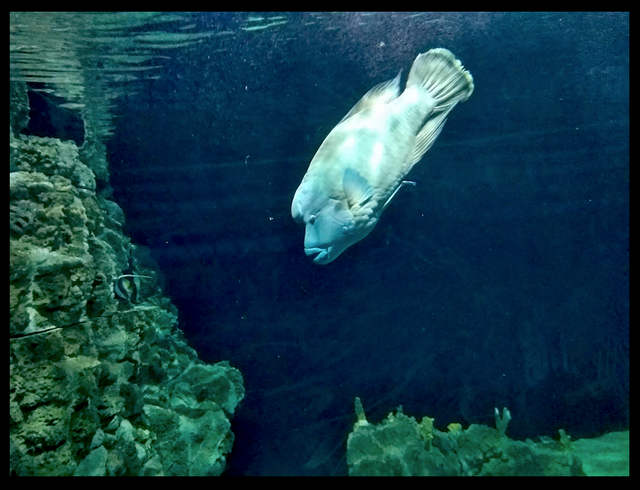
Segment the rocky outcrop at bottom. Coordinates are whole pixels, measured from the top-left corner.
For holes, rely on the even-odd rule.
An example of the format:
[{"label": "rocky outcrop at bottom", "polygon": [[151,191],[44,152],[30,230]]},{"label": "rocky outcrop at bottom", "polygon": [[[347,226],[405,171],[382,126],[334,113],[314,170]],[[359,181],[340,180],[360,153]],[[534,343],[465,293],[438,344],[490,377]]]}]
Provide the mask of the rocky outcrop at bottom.
[{"label": "rocky outcrop at bottom", "polygon": [[498,428],[472,424],[466,430],[458,423],[449,424],[447,432],[436,430],[433,425],[434,419],[425,416],[418,424],[415,418],[403,414],[401,407],[376,426],[367,421],[360,401],[356,398],[356,412],[358,419],[347,440],[347,459],[350,476],[585,476],[581,460],[573,452],[573,445],[568,436],[561,429],[558,441],[543,436],[540,442],[511,440],[505,434],[507,421],[496,416]]}]

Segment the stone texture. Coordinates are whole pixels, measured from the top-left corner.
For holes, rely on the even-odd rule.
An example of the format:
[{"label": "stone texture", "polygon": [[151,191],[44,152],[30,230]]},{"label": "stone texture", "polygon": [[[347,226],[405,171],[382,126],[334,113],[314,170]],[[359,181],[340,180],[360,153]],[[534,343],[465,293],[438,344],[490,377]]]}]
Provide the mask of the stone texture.
[{"label": "stone texture", "polygon": [[[103,167],[104,154],[86,149],[81,154],[74,143],[13,133],[21,128],[23,116],[15,115],[10,133],[11,161],[10,188],[10,472],[19,475],[221,475],[234,440],[229,419],[245,395],[241,373],[226,362],[210,365],[203,363],[185,341],[178,327],[177,311],[157,286],[158,272],[141,259],[146,255],[123,234],[124,215],[117,204],[96,193],[95,173],[80,158],[99,154],[98,169]],[[144,275],[137,303],[115,297],[114,282],[123,273]]]}]

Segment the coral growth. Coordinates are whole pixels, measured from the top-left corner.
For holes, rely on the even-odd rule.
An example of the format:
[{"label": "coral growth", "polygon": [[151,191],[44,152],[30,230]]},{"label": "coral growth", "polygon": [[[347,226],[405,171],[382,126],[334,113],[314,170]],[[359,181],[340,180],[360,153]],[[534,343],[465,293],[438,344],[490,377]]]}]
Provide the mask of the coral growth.
[{"label": "coral growth", "polygon": [[464,430],[460,424],[450,423],[446,433],[433,428],[433,419],[425,416],[419,424],[413,417],[403,414],[400,408],[397,413],[391,413],[379,424],[361,424],[362,404],[356,403],[357,420],[347,442],[347,458],[350,476],[430,476],[537,475],[541,476],[562,475],[584,475],[581,461],[566,448],[568,439],[563,438],[560,442],[546,439],[538,443],[529,440],[522,442],[508,439],[504,434],[505,426],[500,429],[479,425],[472,425]]}]

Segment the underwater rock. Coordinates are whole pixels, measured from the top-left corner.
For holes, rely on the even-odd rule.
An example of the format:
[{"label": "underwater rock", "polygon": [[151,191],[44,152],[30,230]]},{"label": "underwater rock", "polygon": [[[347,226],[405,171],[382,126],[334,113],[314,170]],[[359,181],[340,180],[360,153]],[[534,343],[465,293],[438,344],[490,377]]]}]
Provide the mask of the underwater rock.
[{"label": "underwater rock", "polygon": [[50,176],[57,175],[68,178],[76,188],[91,190],[96,190],[96,180],[94,172],[86,165],[81,162],[78,148],[72,141],[63,141],[53,138],[19,135],[13,143],[20,145],[20,158],[14,160],[13,171],[38,172]]},{"label": "underwater rock", "polygon": [[109,454],[107,450],[102,446],[101,446],[94,450],[79,464],[74,473],[75,476],[106,476],[106,465]]},{"label": "underwater rock", "polygon": [[530,440],[523,442],[509,439],[501,429],[472,424],[466,430],[459,424],[449,424],[447,433],[433,428],[433,419],[425,416],[419,424],[415,418],[403,414],[401,408],[395,414],[391,413],[379,424],[362,423],[366,421],[361,403],[356,402],[357,421],[347,439],[347,459],[350,476],[574,476],[585,475],[581,460],[574,454],[566,436],[557,441],[546,438],[536,444]]},{"label": "underwater rock", "polygon": [[19,132],[28,126],[29,122],[29,114],[30,110],[28,94],[26,84],[20,83],[10,82],[9,86],[10,90],[10,134],[14,131]]},{"label": "underwater rock", "polygon": [[[234,439],[229,419],[245,395],[241,373],[226,362],[207,366],[187,344],[177,326],[177,311],[158,286],[158,272],[136,259],[136,246],[121,232],[125,217],[118,205],[96,193],[96,180],[92,169],[81,161],[82,157],[74,143],[32,136],[11,134],[12,170],[10,177],[10,473],[17,475],[217,475],[223,472]],[[114,293],[115,281],[128,272],[140,277],[141,287],[135,303]]]},{"label": "underwater rock", "polygon": [[612,432],[596,438],[590,439],[581,439],[572,443],[572,447],[582,460],[584,464],[585,473],[589,476],[629,476],[630,472],[629,437],[629,431],[621,431],[619,432]]}]

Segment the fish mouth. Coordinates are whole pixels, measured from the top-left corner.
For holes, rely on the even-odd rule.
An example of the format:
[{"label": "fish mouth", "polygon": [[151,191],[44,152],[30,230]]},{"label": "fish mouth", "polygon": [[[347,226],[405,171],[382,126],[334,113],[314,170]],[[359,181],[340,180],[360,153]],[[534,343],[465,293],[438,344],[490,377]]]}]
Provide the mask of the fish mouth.
[{"label": "fish mouth", "polygon": [[314,263],[322,265],[329,263],[331,260],[329,254],[329,249],[320,248],[316,247],[309,248],[305,248],[305,254],[310,257],[314,255],[313,260]]}]

